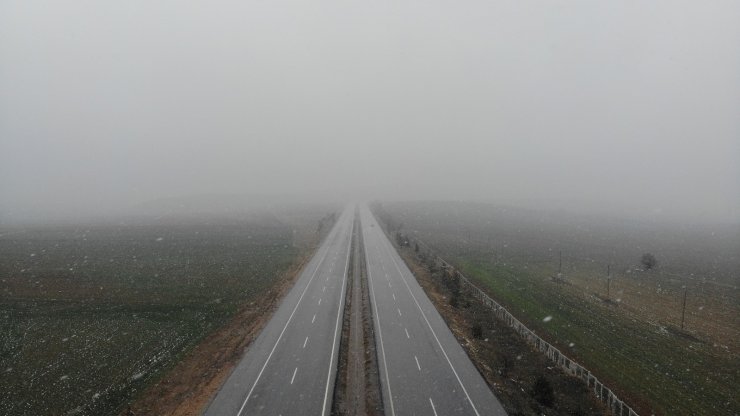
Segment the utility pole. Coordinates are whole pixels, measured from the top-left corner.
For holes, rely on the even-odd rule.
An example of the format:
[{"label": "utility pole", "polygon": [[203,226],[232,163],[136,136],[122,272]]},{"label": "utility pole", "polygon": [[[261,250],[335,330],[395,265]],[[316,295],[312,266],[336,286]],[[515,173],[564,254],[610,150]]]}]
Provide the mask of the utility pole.
[{"label": "utility pole", "polygon": [[682,330],[684,329],[685,315],[686,303],[687,293],[687,289],[684,285],[683,307],[682,308],[681,328]]},{"label": "utility pole", "polygon": [[559,250],[559,262],[558,275],[560,275],[562,271],[562,250]]}]

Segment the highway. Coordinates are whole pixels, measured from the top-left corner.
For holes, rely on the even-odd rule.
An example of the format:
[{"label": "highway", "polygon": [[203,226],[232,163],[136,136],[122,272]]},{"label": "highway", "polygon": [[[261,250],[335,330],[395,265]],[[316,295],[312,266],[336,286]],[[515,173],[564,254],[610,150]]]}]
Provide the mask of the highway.
[{"label": "highway", "polygon": [[207,409],[205,414],[210,416],[279,415],[330,415],[335,379],[343,309],[355,212],[354,206],[349,206],[344,211],[279,307],[220,390]]},{"label": "highway", "polygon": [[386,416],[425,415],[433,416],[452,415],[506,415],[504,410],[418,283],[387,238],[367,207],[361,205],[360,214],[366,257],[371,302],[374,322],[383,401]]}]

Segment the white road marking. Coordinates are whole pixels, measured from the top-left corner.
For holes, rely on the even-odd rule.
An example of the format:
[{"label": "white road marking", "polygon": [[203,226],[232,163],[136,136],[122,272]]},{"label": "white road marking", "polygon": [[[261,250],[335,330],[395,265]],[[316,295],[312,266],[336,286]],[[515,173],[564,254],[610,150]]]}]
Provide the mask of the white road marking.
[{"label": "white road marking", "polygon": [[298,368],[296,367],[292,376],[290,384],[292,385],[294,381],[297,371]]},{"label": "white road marking", "polygon": [[388,281],[388,284],[389,288],[392,288],[390,281]]},{"label": "white road marking", "polygon": [[305,348],[307,344],[307,342],[309,338],[308,336],[307,336],[304,341],[302,349],[303,348]]},{"label": "white road marking", "polygon": [[316,318],[316,314],[314,314],[312,319],[311,323],[314,323]]},{"label": "white road marking", "polygon": [[438,338],[427,317],[415,296],[411,290],[409,285],[395,257],[390,252],[387,246],[389,243],[386,238],[387,245],[383,244],[386,252],[392,259],[400,276],[412,297],[417,307],[421,313],[431,332],[436,341],[462,389],[465,394],[468,401],[471,405],[476,415],[481,416],[474,404],[460,378],[456,370],[450,360],[444,348]]},{"label": "white road marking", "polygon": [[322,290],[322,292],[325,292],[326,288],[326,286],[324,286]]},{"label": "white road marking", "polygon": [[272,356],[276,348],[293,317],[302,300],[317,272],[319,268],[329,251],[327,247],[321,259],[318,263],[312,275],[297,302],[289,318],[281,332],[272,349],[260,371],[247,396],[244,400],[236,416],[240,416],[253,392]]},{"label": "white road marking", "polygon": [[404,328],[407,338],[410,339],[410,336],[408,331],[407,328]]},{"label": "white road marking", "polygon": [[421,371],[420,365],[418,359],[416,355],[414,356],[418,370]]},{"label": "white road marking", "polygon": [[394,293],[392,293],[392,295],[395,302],[396,300],[396,298]]},{"label": "white road marking", "polygon": [[402,312],[401,314],[400,308],[397,308],[397,310],[400,318],[401,315],[402,317]]},{"label": "white road marking", "polygon": [[353,221],[350,229],[347,248],[347,254],[345,268],[342,281],[342,285],[339,305],[336,319],[334,336],[327,377],[326,382],[325,394],[323,403],[321,416],[325,415],[327,411],[327,405],[329,394],[329,388],[332,371],[335,367],[334,362],[334,358],[339,330],[340,317],[342,316],[344,301],[345,289],[348,271],[349,262],[351,251],[351,246],[354,227],[354,221]]},{"label": "white road marking", "polygon": [[437,416],[437,413],[433,402],[431,398],[431,396],[429,399],[433,412],[434,415]]},{"label": "white road marking", "polygon": [[320,305],[322,300],[321,297],[318,302],[318,305]]}]

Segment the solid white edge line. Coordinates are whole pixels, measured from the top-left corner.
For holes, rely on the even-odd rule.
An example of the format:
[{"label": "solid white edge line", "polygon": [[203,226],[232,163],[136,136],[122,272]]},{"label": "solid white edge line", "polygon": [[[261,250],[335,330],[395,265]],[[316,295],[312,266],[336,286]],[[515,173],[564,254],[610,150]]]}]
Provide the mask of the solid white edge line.
[{"label": "solid white edge line", "polygon": [[[456,370],[450,360],[444,348],[439,340],[426,315],[418,302],[400,268],[396,259],[388,249],[387,244],[383,244],[386,251],[393,261],[404,283],[421,313],[430,330],[455,376],[473,409],[476,415],[480,416],[480,415],[475,405],[469,395]],[[386,237],[383,242],[388,241],[388,245],[390,243]]]},{"label": "solid white edge line", "polygon": [[[395,416],[395,413],[391,388],[387,366],[386,358],[382,336],[382,330],[381,328],[379,312],[375,298],[374,288],[371,270],[371,268],[367,266],[368,274],[368,278],[370,285],[372,295],[371,297],[376,316],[378,317],[378,323],[377,321],[379,339],[381,347],[381,351],[383,359],[383,363],[385,372],[387,389],[388,389],[388,396],[391,409],[391,416]],[[366,251],[368,246],[369,245],[365,245]],[[364,232],[363,235],[364,238]]]},{"label": "solid white edge line", "polygon": [[[284,333],[291,321],[305,294],[329,251],[328,248],[331,244],[327,244],[325,251],[317,265],[312,275],[297,302],[289,318],[281,332],[272,349],[260,371],[247,396],[244,400],[236,416],[241,416],[242,413],[261,376],[264,371]],[[327,242],[330,240],[327,237]]]},{"label": "solid white edge line", "polygon": [[347,255],[345,269],[343,278],[339,304],[335,327],[334,338],[333,340],[329,366],[327,377],[325,392],[321,415],[324,416],[326,413],[329,391],[329,386],[333,367],[335,349],[336,349],[340,318],[342,316],[344,309],[345,287],[347,279],[348,268],[351,251],[351,244],[353,239],[353,235],[355,220],[354,212],[353,210],[352,221],[352,225],[350,230],[347,248]]}]

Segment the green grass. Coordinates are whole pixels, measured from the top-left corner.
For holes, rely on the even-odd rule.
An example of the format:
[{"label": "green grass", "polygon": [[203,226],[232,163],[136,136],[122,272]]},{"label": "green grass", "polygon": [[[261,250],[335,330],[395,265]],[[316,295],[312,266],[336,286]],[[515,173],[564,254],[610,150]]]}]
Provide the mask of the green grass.
[{"label": "green grass", "polygon": [[250,224],[181,225],[172,226],[75,228],[71,227],[30,229],[0,238],[0,384],[0,415],[82,414],[115,414],[139,392],[174,364],[180,356],[210,332],[224,323],[244,304],[264,293],[298,256],[299,250],[292,246],[293,231],[286,226]]},{"label": "green grass", "polygon": [[[711,345],[661,333],[656,326],[630,319],[603,306],[575,297],[564,291],[557,284],[546,280],[546,274],[514,265],[492,264],[458,256],[455,261],[464,273],[486,288],[493,297],[507,306],[512,313],[543,337],[557,345],[559,349],[584,365],[610,385],[620,386],[619,390],[638,400],[657,414],[714,415],[734,415],[740,407],[735,384],[739,376],[737,363],[716,354]],[[547,322],[542,321],[548,316],[553,318]]]}]

